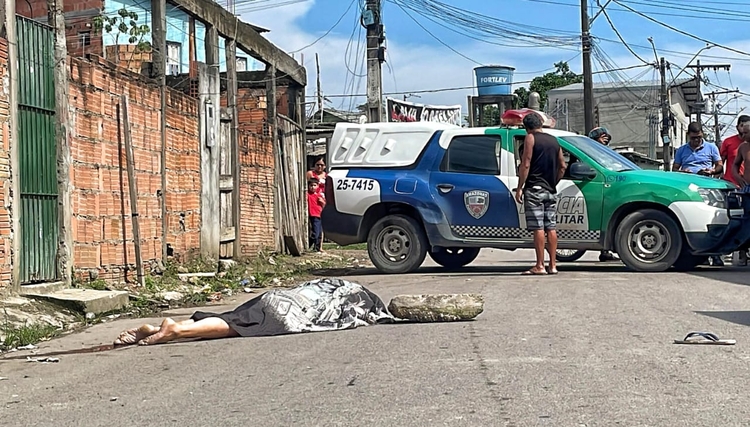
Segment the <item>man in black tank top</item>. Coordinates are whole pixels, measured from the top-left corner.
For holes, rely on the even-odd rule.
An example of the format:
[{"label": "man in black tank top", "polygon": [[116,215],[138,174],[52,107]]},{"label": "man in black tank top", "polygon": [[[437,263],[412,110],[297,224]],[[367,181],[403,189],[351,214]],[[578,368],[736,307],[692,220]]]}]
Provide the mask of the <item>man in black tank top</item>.
[{"label": "man in black tank top", "polygon": [[[522,158],[519,170],[519,182],[515,196],[516,201],[524,206],[525,216],[527,229],[533,233],[536,261],[535,266],[522,274],[532,275],[557,274],[556,263],[557,236],[556,231],[557,184],[563,177],[566,167],[562,151],[555,136],[542,133],[542,121],[539,115],[532,113],[524,117],[523,123],[527,133],[523,146]],[[547,235],[548,251],[550,255],[549,269],[545,269],[544,263],[545,235]]]}]

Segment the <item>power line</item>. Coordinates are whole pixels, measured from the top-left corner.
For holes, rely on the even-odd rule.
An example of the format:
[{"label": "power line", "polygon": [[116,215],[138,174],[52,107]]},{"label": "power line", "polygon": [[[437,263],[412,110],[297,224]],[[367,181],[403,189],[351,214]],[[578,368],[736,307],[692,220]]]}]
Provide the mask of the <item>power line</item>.
[{"label": "power line", "polygon": [[297,53],[314,45],[328,35],[340,24],[343,19],[349,12],[357,0],[352,0],[349,5],[345,11],[331,27],[321,36],[311,43],[299,49],[288,52],[290,54]]},{"label": "power line", "polygon": [[711,44],[729,51],[745,56],[750,56],[749,54],[740,50],[716,43],[698,36],[692,34],[674,27],[668,24],[662,22],[630,7],[622,4],[617,0],[613,0],[613,2],[648,20],[673,31],[691,38],[701,41],[705,43]]}]

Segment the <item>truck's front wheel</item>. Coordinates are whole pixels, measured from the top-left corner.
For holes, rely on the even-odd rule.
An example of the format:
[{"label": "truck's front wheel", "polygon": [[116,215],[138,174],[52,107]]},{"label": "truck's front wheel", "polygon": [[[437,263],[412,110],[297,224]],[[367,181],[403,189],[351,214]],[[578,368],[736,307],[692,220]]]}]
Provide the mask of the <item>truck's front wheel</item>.
[{"label": "truck's front wheel", "polygon": [[617,252],[624,263],[633,270],[643,272],[659,272],[668,270],[677,260],[681,252],[683,243],[682,234],[678,225],[670,216],[663,212],[652,209],[645,209],[630,214],[619,224],[615,238]]},{"label": "truck's front wheel", "polygon": [[389,215],[376,222],[370,231],[368,237],[368,251],[370,259],[379,271],[390,274],[408,273],[419,268],[426,257],[428,244],[422,228],[419,223],[412,218],[404,215]]},{"label": "truck's front wheel", "polygon": [[437,250],[429,252],[430,257],[438,264],[450,270],[461,268],[469,264],[475,260],[479,254],[480,250],[479,248],[441,248]]}]

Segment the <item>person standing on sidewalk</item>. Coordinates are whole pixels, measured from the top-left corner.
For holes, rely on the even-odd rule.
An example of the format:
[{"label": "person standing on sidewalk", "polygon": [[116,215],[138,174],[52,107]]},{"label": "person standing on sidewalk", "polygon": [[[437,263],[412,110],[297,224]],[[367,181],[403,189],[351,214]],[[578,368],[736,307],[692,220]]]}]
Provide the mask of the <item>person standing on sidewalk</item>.
[{"label": "person standing on sidewalk", "polygon": [[[722,177],[725,180],[737,186],[741,185],[733,176],[732,166],[734,163],[740,146],[743,142],[743,135],[747,133],[750,128],[750,116],[746,115],[740,115],[736,126],[737,134],[727,138],[722,143],[720,147],[720,156],[727,166]],[[742,266],[747,265],[747,251],[741,250],[733,253],[733,264]],[[741,176],[744,172],[744,165],[740,165],[739,172]]]},{"label": "person standing on sidewalk", "polygon": [[[738,119],[736,127],[738,133],[724,140],[721,145],[719,152],[724,164],[729,166],[733,165],[737,156],[738,149],[743,142],[743,136],[750,128],[750,116],[746,115],[741,115]],[[731,167],[727,167],[722,177],[725,180],[739,186],[739,182],[734,178]],[[741,176],[744,172],[744,166],[740,165],[739,172]]]},{"label": "person standing on sidewalk", "polygon": [[[603,145],[607,146],[610,144],[612,137],[608,130],[604,127],[597,127],[589,132],[588,137],[598,142]],[[614,261],[619,260],[612,252],[607,250],[600,251],[599,261],[601,262]]]},{"label": "person standing on sidewalk", "polygon": [[310,234],[309,243],[309,247],[316,252],[320,252],[322,244],[322,230],[321,215],[326,203],[324,194],[319,189],[317,179],[310,179],[308,182],[307,197],[308,205]]},{"label": "person standing on sidewalk", "polygon": [[[690,142],[678,148],[675,153],[673,167],[673,171],[697,174],[710,177],[720,175],[723,171],[723,163],[717,146],[713,143],[704,141],[702,127],[701,123],[695,122],[689,123],[687,135]],[[724,262],[720,256],[713,256],[709,258],[709,264],[715,266],[723,266]]]},{"label": "person standing on sidewalk", "polygon": [[[557,274],[556,261],[557,238],[556,227],[557,193],[557,185],[564,175],[566,166],[562,150],[554,136],[542,132],[543,123],[541,117],[534,112],[523,117],[523,123],[527,133],[523,145],[523,153],[519,170],[519,181],[515,196],[516,201],[524,207],[527,229],[533,233],[533,237],[536,256],[536,265],[522,274],[526,275],[536,275]],[[544,268],[545,233],[547,240],[547,249],[550,255],[549,269]]]}]

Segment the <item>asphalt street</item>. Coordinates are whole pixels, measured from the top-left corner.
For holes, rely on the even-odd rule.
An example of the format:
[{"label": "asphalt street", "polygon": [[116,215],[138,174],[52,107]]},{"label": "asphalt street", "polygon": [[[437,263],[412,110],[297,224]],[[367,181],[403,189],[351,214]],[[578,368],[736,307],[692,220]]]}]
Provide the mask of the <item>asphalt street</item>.
[{"label": "asphalt street", "polygon": [[[366,286],[387,302],[397,294],[478,292],[485,296],[485,312],[469,323],[378,325],[354,330],[274,337],[185,342],[151,347],[132,347],[94,353],[60,355],[57,364],[0,359],[0,425],[7,426],[458,426],[746,426],[750,417],[750,398],[747,393],[750,376],[750,268],[703,268],[693,273],[640,274],[627,271],[621,263],[599,263],[592,252],[576,264],[562,265],[558,276],[523,277],[518,274],[531,265],[532,253],[485,250],[473,265],[460,273],[446,273],[427,264],[419,273],[401,276],[383,276],[368,268],[347,277]],[[35,354],[110,344],[119,331],[143,322],[136,318],[102,324],[40,345]],[[696,329],[738,340],[735,346],[676,345],[671,342]],[[192,311],[179,310],[170,314],[181,319]]]}]

